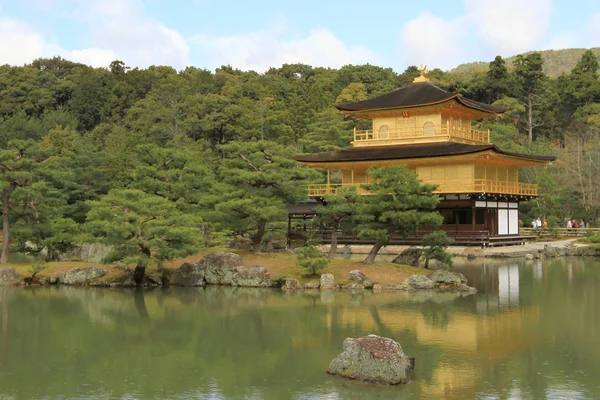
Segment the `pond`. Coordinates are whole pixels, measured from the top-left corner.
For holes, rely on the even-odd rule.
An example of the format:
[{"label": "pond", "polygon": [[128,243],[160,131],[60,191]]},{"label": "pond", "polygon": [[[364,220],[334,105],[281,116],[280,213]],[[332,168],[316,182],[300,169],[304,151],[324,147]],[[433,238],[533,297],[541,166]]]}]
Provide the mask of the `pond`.
[{"label": "pond", "polygon": [[[480,290],[478,294],[464,297],[447,293],[429,294],[421,293],[359,294],[324,292],[285,293],[281,291],[213,287],[189,290],[173,289],[146,291],[60,287],[20,288],[0,287],[0,399],[291,399],[406,399],[429,398],[468,399],[598,399],[600,394],[600,262],[591,259],[571,258],[540,262],[477,260],[456,266]],[[372,333],[399,340],[407,354],[416,357],[416,369],[408,385],[391,387],[373,386],[325,374],[329,361],[341,352],[343,339]]]}]

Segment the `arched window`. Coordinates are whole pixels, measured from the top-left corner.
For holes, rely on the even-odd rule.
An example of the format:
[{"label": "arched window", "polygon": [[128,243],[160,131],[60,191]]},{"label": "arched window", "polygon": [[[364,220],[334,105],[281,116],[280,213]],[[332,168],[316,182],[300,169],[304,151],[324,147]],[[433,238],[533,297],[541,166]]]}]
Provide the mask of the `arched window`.
[{"label": "arched window", "polygon": [[423,125],[423,136],[434,136],[434,126],[433,122],[429,121]]},{"label": "arched window", "polygon": [[387,125],[383,125],[379,128],[379,132],[378,135],[379,139],[388,139],[389,137],[389,126]]}]

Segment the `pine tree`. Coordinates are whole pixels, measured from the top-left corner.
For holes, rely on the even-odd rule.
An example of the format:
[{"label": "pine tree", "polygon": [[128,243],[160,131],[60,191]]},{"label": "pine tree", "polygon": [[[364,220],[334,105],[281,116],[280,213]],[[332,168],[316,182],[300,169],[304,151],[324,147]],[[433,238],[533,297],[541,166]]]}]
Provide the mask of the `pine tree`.
[{"label": "pine tree", "polygon": [[436,188],[431,185],[422,185],[417,178],[416,173],[405,166],[395,166],[386,168],[370,167],[368,173],[373,182],[362,186],[371,194],[361,197],[355,220],[359,223],[357,233],[361,239],[371,239],[376,241],[364,263],[372,264],[381,247],[387,245],[395,233],[405,237],[416,232],[417,228],[424,227],[438,227],[442,221],[442,217],[435,209],[439,198],[431,192]]},{"label": "pine tree", "polygon": [[356,211],[359,200],[359,195],[355,187],[340,187],[334,194],[325,196],[323,205],[319,205],[315,210],[318,214],[315,223],[324,225],[331,230],[329,258],[334,258],[337,252],[337,246],[338,232],[343,221],[352,221],[351,217]]},{"label": "pine tree", "polygon": [[88,202],[90,209],[87,218],[86,229],[95,241],[115,246],[115,250],[103,260],[109,262],[120,261],[135,265],[134,280],[138,285],[142,284],[146,267],[154,260],[160,267],[163,261],[192,254],[198,250],[198,244],[203,238],[199,227],[201,220],[197,215],[181,211],[177,204],[163,197],[146,193],[136,189],[114,189],[99,200]]},{"label": "pine tree", "polygon": [[247,143],[235,142],[219,147],[223,154],[222,166],[219,171],[219,178],[226,185],[221,188],[221,200],[215,205],[221,220],[225,226],[242,235],[249,234],[254,251],[260,251],[269,224],[284,223],[287,216],[286,205],[295,203],[306,198],[307,183],[316,178],[319,174],[311,169],[301,167],[291,158],[294,150],[269,141],[259,141]]}]

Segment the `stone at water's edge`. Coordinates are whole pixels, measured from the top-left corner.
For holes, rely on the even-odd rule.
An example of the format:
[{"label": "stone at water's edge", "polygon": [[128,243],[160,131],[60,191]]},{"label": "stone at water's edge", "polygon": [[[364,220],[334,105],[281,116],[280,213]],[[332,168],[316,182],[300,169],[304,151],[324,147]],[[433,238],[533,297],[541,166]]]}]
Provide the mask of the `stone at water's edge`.
[{"label": "stone at water's edge", "polygon": [[248,266],[238,267],[233,274],[231,282],[232,286],[249,287],[269,287],[273,285],[268,270],[263,266],[257,265],[255,266]]},{"label": "stone at water's edge", "polygon": [[72,269],[63,273],[59,277],[59,283],[69,285],[85,284],[90,282],[97,278],[104,276],[105,272],[102,268],[93,266],[88,266],[88,267]]},{"label": "stone at water's edge", "polygon": [[414,358],[406,357],[399,343],[391,339],[373,335],[357,338],[347,338],[343,344],[343,352],[332,361],[327,369],[328,373],[358,380],[375,383],[381,383],[393,385],[408,382],[407,371],[414,369]]},{"label": "stone at water's edge", "polygon": [[20,283],[21,282],[21,278],[14,268],[0,268],[0,286],[7,286],[16,285]]},{"label": "stone at water's edge", "polygon": [[408,265],[418,267],[423,254],[423,249],[415,247],[410,247],[403,250],[392,262],[398,264]]},{"label": "stone at water's edge", "polygon": [[364,288],[369,289],[373,288],[373,281],[366,276],[365,274],[358,270],[354,270],[349,272],[350,278],[353,281],[357,283],[362,285]]},{"label": "stone at water's edge", "polygon": [[191,287],[204,286],[205,275],[204,270],[198,263],[185,262],[177,269],[171,274],[170,285],[175,285],[180,286]]},{"label": "stone at water's edge", "polygon": [[320,287],[320,282],[315,281],[313,282],[308,282],[304,284],[303,285],[303,289],[319,289]]},{"label": "stone at water's edge", "polygon": [[163,280],[161,275],[153,274],[151,275],[147,275],[145,278],[146,285],[150,287],[155,287],[162,286],[163,284]]},{"label": "stone at water's edge", "polygon": [[320,280],[320,289],[323,290],[331,290],[335,289],[335,283],[334,276],[331,274],[322,274]]},{"label": "stone at water's edge", "polygon": [[206,255],[200,262],[200,266],[204,271],[204,277],[207,283],[209,284],[230,285],[232,282],[232,278],[236,268],[243,266],[242,258],[238,255],[233,253],[213,252]]},{"label": "stone at water's edge", "polygon": [[406,286],[410,289],[417,290],[430,289],[434,289],[434,283],[431,279],[426,276],[422,275],[412,275],[406,279],[402,284]]},{"label": "stone at water's edge", "polygon": [[354,291],[364,291],[365,289],[365,287],[361,284],[356,282],[352,282],[354,283],[347,284],[343,286],[342,287],[343,290]]},{"label": "stone at water's edge", "polygon": [[394,291],[405,291],[409,289],[408,285],[402,284],[374,284],[373,289],[373,291],[379,293],[379,292]]},{"label": "stone at water's edge", "polygon": [[440,269],[436,269],[427,276],[434,282],[435,289],[445,291],[458,291],[468,293],[474,293],[478,291],[474,288],[467,286],[467,280],[465,276],[461,273]]},{"label": "stone at water's edge", "polygon": [[467,282],[466,278],[462,274],[449,271],[441,269],[438,269],[431,272],[428,276],[435,284],[439,284],[456,285],[460,286],[462,284],[466,284]]},{"label": "stone at water's edge", "polygon": [[530,253],[528,253],[525,255],[525,259],[528,260],[534,260],[534,255]]},{"label": "stone at water's edge", "polygon": [[290,278],[286,278],[283,283],[282,288],[284,290],[298,290],[302,289],[302,286],[297,279]]}]

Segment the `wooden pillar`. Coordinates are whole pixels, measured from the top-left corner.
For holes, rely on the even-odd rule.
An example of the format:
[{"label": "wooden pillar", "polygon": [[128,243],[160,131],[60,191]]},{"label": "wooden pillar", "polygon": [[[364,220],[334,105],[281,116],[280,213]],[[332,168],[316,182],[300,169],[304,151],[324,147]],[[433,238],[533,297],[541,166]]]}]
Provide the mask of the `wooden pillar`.
[{"label": "wooden pillar", "polygon": [[327,184],[329,187],[330,183],[330,170],[328,167],[327,172]]},{"label": "wooden pillar", "polygon": [[354,185],[354,168],[352,168],[351,171],[351,184]]},{"label": "wooden pillar", "polygon": [[290,248],[291,244],[291,222],[292,218],[291,214],[288,214],[288,228],[286,244],[286,248]]},{"label": "wooden pillar", "polygon": [[473,201],[472,208],[472,231],[475,231],[476,219],[476,212],[475,201]]}]

